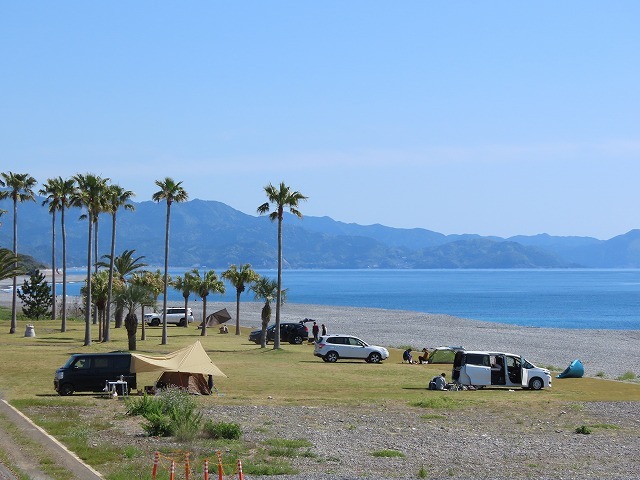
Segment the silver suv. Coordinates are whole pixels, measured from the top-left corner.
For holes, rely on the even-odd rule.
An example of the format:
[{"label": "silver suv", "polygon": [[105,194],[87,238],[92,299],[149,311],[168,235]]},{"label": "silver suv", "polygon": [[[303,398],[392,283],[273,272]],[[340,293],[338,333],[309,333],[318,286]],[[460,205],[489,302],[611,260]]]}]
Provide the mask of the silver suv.
[{"label": "silver suv", "polygon": [[[185,317],[185,308],[181,307],[168,307],[166,316],[167,320],[167,324],[174,324],[180,326],[185,326],[187,322],[192,323],[194,319],[191,308],[187,308],[187,314]],[[145,323],[151,326],[158,326],[162,324],[163,320],[163,311],[145,314],[144,318]]]},{"label": "silver suv", "polygon": [[369,363],[378,363],[388,358],[389,354],[388,350],[383,347],[368,344],[362,340],[354,336],[338,334],[321,336],[315,344],[314,355],[321,358],[326,362],[336,362],[339,358],[350,359],[362,359]]}]

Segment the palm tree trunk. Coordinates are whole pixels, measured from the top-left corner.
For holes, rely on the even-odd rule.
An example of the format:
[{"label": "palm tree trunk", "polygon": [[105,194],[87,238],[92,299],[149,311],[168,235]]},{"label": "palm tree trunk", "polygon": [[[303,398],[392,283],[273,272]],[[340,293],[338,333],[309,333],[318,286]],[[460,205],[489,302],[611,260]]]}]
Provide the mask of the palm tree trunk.
[{"label": "palm tree trunk", "polygon": [[161,344],[166,346],[167,342],[167,321],[166,317],[167,307],[168,274],[168,265],[169,243],[170,217],[170,203],[167,199],[166,231],[165,240],[164,272],[163,304],[163,322],[162,339]]},{"label": "palm tree trunk", "polygon": [[52,212],[52,283],[51,287],[52,295],[52,308],[51,319],[56,321],[56,303],[57,305],[56,291],[56,231],[55,230],[56,218],[55,208]]},{"label": "palm tree trunk", "polygon": [[203,320],[201,332],[201,336],[206,336],[207,334],[206,316],[207,312],[207,297],[206,295],[202,297],[203,303]]},{"label": "palm tree trunk", "polygon": [[146,338],[145,322],[144,318],[145,312],[145,307],[143,304],[141,307],[141,336],[140,340],[145,342]]},{"label": "palm tree trunk", "polygon": [[[99,259],[98,250],[98,221],[97,216],[95,221],[94,242],[94,259],[95,257],[94,273],[98,273],[98,257]],[[98,318],[98,311],[97,306],[94,305],[93,310],[92,320],[94,325],[97,324]],[[98,335],[100,336],[101,331]]]},{"label": "palm tree trunk", "polygon": [[[9,334],[15,334],[17,327],[17,276],[14,276],[12,286],[13,284],[12,301],[12,312],[10,330]],[[17,257],[18,253],[17,248],[17,199],[14,198],[13,203],[14,210],[13,213],[14,217],[13,228],[13,252],[15,256],[15,261],[14,265],[17,269],[18,263]]]},{"label": "palm tree trunk", "polygon": [[187,327],[188,325],[188,317],[187,313],[188,309],[188,303],[189,295],[183,295],[184,301],[185,301],[184,305],[185,313],[185,319],[187,320],[185,323],[184,327]]},{"label": "palm tree trunk", "polygon": [[111,238],[110,261],[109,270],[108,291],[106,311],[106,319],[104,329],[104,337],[103,341],[106,342],[110,341],[110,327],[111,305],[113,281],[114,263],[116,231],[116,213],[114,212],[112,216],[112,233]]},{"label": "palm tree trunk", "polygon": [[274,339],[274,349],[280,349],[280,310],[281,302],[282,280],[282,217],[281,213],[278,217],[278,260],[277,283],[276,311]]},{"label": "palm tree trunk", "polygon": [[237,288],[236,295],[236,326],[235,335],[240,335],[240,301],[241,291]]},{"label": "palm tree trunk", "polygon": [[98,330],[98,342],[102,342],[103,336],[103,324],[104,310],[100,309],[97,310]]},{"label": "palm tree trunk", "polygon": [[84,346],[88,346],[91,345],[91,276],[92,252],[92,245],[93,223],[90,212],[88,215],[88,242],[87,265],[87,278],[85,310],[85,331]]},{"label": "palm tree trunk", "polygon": [[63,204],[62,208],[61,217],[62,243],[62,257],[63,269],[62,276],[63,274],[62,289],[62,310],[61,314],[62,318],[61,325],[61,332],[66,332],[66,317],[67,313],[66,300],[66,277],[67,273],[66,256],[66,238],[65,215],[65,208]]}]

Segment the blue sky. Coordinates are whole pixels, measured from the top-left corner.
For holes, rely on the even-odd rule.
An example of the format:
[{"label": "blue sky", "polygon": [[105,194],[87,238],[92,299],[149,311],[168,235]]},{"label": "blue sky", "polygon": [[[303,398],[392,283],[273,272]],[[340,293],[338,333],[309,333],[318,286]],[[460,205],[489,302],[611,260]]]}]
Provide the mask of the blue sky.
[{"label": "blue sky", "polygon": [[0,2],[0,112],[0,171],[28,172],[39,180],[91,171],[136,192],[136,201],[149,200],[157,189],[153,181],[169,176],[182,181],[191,198],[218,200],[251,215],[265,199],[263,186],[282,181],[310,198],[301,207],[303,214],[350,222],[408,228],[419,227],[445,233],[586,235],[605,239],[640,227],[640,60],[640,1],[441,2],[431,1],[308,1],[272,1]]}]

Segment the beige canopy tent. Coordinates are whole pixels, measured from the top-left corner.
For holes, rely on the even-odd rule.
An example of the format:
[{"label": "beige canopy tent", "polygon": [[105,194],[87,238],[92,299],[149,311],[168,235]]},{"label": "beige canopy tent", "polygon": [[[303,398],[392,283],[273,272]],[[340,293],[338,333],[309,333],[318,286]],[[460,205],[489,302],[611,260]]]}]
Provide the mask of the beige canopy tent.
[{"label": "beige canopy tent", "polygon": [[193,393],[211,393],[205,375],[227,377],[211,360],[198,340],[194,344],[165,355],[154,356],[135,353],[131,353],[131,371],[136,373],[161,371],[164,373],[157,382],[184,388]]}]

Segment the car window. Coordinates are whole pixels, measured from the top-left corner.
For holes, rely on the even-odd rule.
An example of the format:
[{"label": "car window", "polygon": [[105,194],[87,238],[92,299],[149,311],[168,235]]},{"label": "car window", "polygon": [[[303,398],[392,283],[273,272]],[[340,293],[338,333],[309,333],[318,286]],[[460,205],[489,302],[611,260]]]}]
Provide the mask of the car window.
[{"label": "car window", "polygon": [[97,357],[95,358],[94,359],[94,364],[93,368],[100,369],[108,368],[109,364],[108,358],[101,357]]},{"label": "car window", "polygon": [[478,354],[467,354],[466,357],[466,364],[485,366],[490,366],[489,356],[488,355]]},{"label": "car window", "polygon": [[79,357],[74,364],[73,367],[79,369],[89,369],[90,367],[90,358],[84,357]]},{"label": "car window", "polygon": [[334,344],[345,344],[345,341],[346,339],[342,337],[331,337],[327,338],[327,343]]},{"label": "car window", "polygon": [[351,337],[347,340],[349,340],[349,344],[353,346],[364,346],[363,343],[363,342],[356,338]]}]

